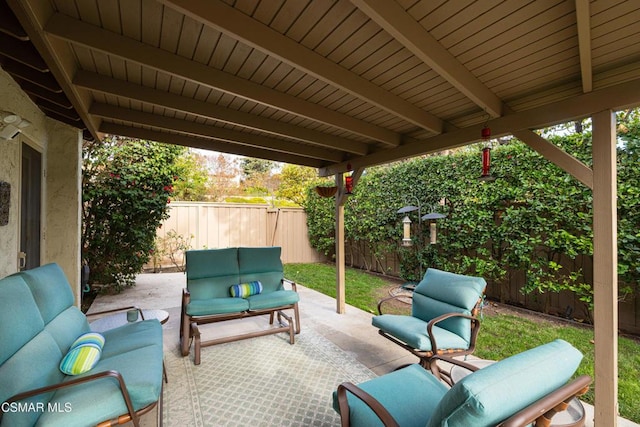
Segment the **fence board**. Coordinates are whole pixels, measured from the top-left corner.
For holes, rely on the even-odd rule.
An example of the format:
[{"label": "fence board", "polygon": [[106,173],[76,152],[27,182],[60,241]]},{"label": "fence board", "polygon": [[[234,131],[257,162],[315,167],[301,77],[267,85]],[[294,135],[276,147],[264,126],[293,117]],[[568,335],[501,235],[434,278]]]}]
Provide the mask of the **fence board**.
[{"label": "fence board", "polygon": [[[171,230],[186,238],[192,235],[191,249],[218,248],[245,246],[282,246],[282,259],[284,263],[306,263],[326,261],[326,257],[318,253],[309,243],[305,211],[299,208],[272,209],[267,205],[173,202],[170,206],[169,217],[156,232],[159,239],[166,239]],[[171,267],[171,263],[167,257],[161,261],[163,267]],[[182,256],[176,258],[181,262]]]}]

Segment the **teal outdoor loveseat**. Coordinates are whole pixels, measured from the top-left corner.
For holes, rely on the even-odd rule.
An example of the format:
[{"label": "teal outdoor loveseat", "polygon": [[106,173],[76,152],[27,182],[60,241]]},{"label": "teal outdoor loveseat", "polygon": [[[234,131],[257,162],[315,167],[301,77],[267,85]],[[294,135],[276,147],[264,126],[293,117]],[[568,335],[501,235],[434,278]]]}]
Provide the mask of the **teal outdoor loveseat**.
[{"label": "teal outdoor loveseat", "polygon": [[139,425],[139,416],[155,409],[160,422],[163,372],[163,341],[161,324],[156,320],[145,320],[127,324],[98,334],[92,333],[86,317],[75,305],[70,285],[64,273],[56,263],[43,266],[0,279],[0,427],[39,426],[72,426],[113,425],[132,421],[134,425]]},{"label": "teal outdoor loveseat", "polygon": [[[182,299],[180,334],[180,343],[183,357],[189,354],[192,342],[194,346],[194,364],[200,364],[201,347],[281,332],[288,332],[291,345],[295,343],[295,334],[300,334],[300,318],[298,308],[299,297],[295,283],[284,278],[280,247],[241,247],[217,249],[191,250],[186,252],[186,266],[187,288],[183,290]],[[202,341],[198,325],[269,314],[269,323],[273,325],[276,314],[281,326],[267,328],[253,332]],[[285,313],[284,310],[293,310],[293,318]],[[292,289],[285,289],[286,282]]]}]

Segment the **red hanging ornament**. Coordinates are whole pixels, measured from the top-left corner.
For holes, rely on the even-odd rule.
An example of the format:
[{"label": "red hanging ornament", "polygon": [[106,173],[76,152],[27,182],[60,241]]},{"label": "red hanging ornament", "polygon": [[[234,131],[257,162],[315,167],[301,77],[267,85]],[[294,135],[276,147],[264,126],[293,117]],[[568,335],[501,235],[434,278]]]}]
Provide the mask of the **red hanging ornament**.
[{"label": "red hanging ornament", "polygon": [[350,195],[351,193],[352,195],[353,185],[353,177],[351,176],[346,176],[345,181],[345,186],[346,194]]},{"label": "red hanging ornament", "polygon": [[487,140],[491,137],[491,129],[486,125],[482,128],[481,133],[482,139]]}]

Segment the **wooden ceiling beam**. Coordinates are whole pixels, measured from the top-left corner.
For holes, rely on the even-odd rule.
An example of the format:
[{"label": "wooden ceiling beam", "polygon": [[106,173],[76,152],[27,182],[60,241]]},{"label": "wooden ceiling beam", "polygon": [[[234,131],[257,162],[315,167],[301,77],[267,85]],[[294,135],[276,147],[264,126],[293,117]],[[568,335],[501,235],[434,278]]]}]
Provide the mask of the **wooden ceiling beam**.
[{"label": "wooden ceiling beam", "polygon": [[204,137],[237,144],[251,146],[273,151],[278,151],[302,157],[309,157],[334,162],[342,161],[346,158],[340,152],[323,149],[280,139],[271,138],[253,133],[241,132],[236,130],[199,123],[123,108],[101,103],[93,103],[88,113],[102,117],[160,129]]},{"label": "wooden ceiling beam", "polygon": [[[75,72],[77,65],[76,59],[68,47],[56,40],[52,40],[44,33],[41,23],[44,16],[49,13],[52,7],[51,3],[41,2],[34,2],[22,0],[6,0],[12,11],[29,37],[33,45],[49,68],[50,73],[39,73],[42,81],[42,76],[46,76],[54,80],[59,90],[63,91],[80,117],[81,121],[76,127],[86,128],[95,139],[100,139],[97,129],[97,124],[93,122],[87,111],[87,106],[90,102],[87,94],[79,92],[71,83],[71,78]],[[38,80],[34,81],[24,74],[20,76],[36,84],[41,84]]]},{"label": "wooden ceiling beam", "polygon": [[254,147],[238,145],[211,139],[201,138],[186,135],[156,131],[137,127],[122,125],[106,122],[102,122],[99,131],[105,133],[162,142],[172,144],[244,156],[307,166],[317,168],[322,167],[326,163],[319,160],[270,150],[259,149]]},{"label": "wooden ceiling beam", "polygon": [[397,133],[295,97],[221,71],[183,57],[100,28],[56,12],[45,25],[45,32],[52,37],[102,52],[192,82],[266,105],[331,126],[378,141],[395,146],[401,143],[401,136]]},{"label": "wooden ceiling beam", "polygon": [[81,70],[74,77],[73,84],[95,92],[112,95],[122,98],[139,101],[144,103],[226,123],[303,141],[314,145],[357,155],[364,155],[368,153],[368,146],[363,143],[282,122],[276,120],[218,106],[213,104],[184,97],[174,94]]},{"label": "wooden ceiling beam", "polygon": [[502,100],[497,96],[478,79],[430,34],[421,24],[417,22],[395,1],[361,0],[351,0],[352,3],[414,54],[418,58],[430,67],[461,92],[494,118],[502,115]]},{"label": "wooden ceiling beam", "polygon": [[[640,105],[640,78],[571,98],[503,116],[495,119],[490,120],[486,123],[491,129],[493,137],[509,135],[522,130],[538,129],[552,125],[590,116],[605,109],[613,111]],[[393,149],[378,152],[320,169],[320,176],[328,176],[347,171],[348,162],[354,168],[361,168],[400,160],[420,155],[432,153],[477,142],[481,139],[479,126],[471,126],[435,136],[425,140],[414,141]],[[585,175],[585,182],[589,183],[589,178]]]},{"label": "wooden ceiling beam", "polygon": [[165,5],[247,44],[315,77],[420,127],[436,133],[443,132],[443,121],[435,116],[339,65],[290,38],[274,30],[236,9],[218,0],[195,2],[191,0],[160,0]]},{"label": "wooden ceiling beam", "polygon": [[576,0],[576,15],[578,35],[578,41],[583,92],[586,93],[592,91],[593,87],[592,53],[591,50],[591,20],[589,0]]},{"label": "wooden ceiling beam", "polygon": [[39,72],[49,72],[49,68],[40,56],[40,55],[30,42],[26,42],[7,35],[0,32],[0,55],[10,58]]}]

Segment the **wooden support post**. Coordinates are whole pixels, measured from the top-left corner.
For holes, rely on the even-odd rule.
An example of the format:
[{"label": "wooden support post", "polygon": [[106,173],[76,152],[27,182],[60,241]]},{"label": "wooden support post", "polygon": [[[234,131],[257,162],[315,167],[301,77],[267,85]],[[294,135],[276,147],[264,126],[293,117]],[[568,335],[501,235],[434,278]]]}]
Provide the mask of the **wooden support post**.
[{"label": "wooden support post", "polygon": [[593,115],[593,220],[594,242],[593,261],[595,356],[595,426],[617,427],[618,367],[618,287],[617,264],[617,230],[616,199],[617,192],[616,173],[616,136],[615,115],[608,110]]},{"label": "wooden support post", "polygon": [[345,260],[344,245],[345,241],[344,222],[344,203],[346,198],[344,194],[343,173],[336,174],[336,185],[338,189],[336,196],[336,224],[335,241],[336,257],[335,261],[336,265],[336,293],[337,313],[344,314],[346,310],[345,295]]}]

